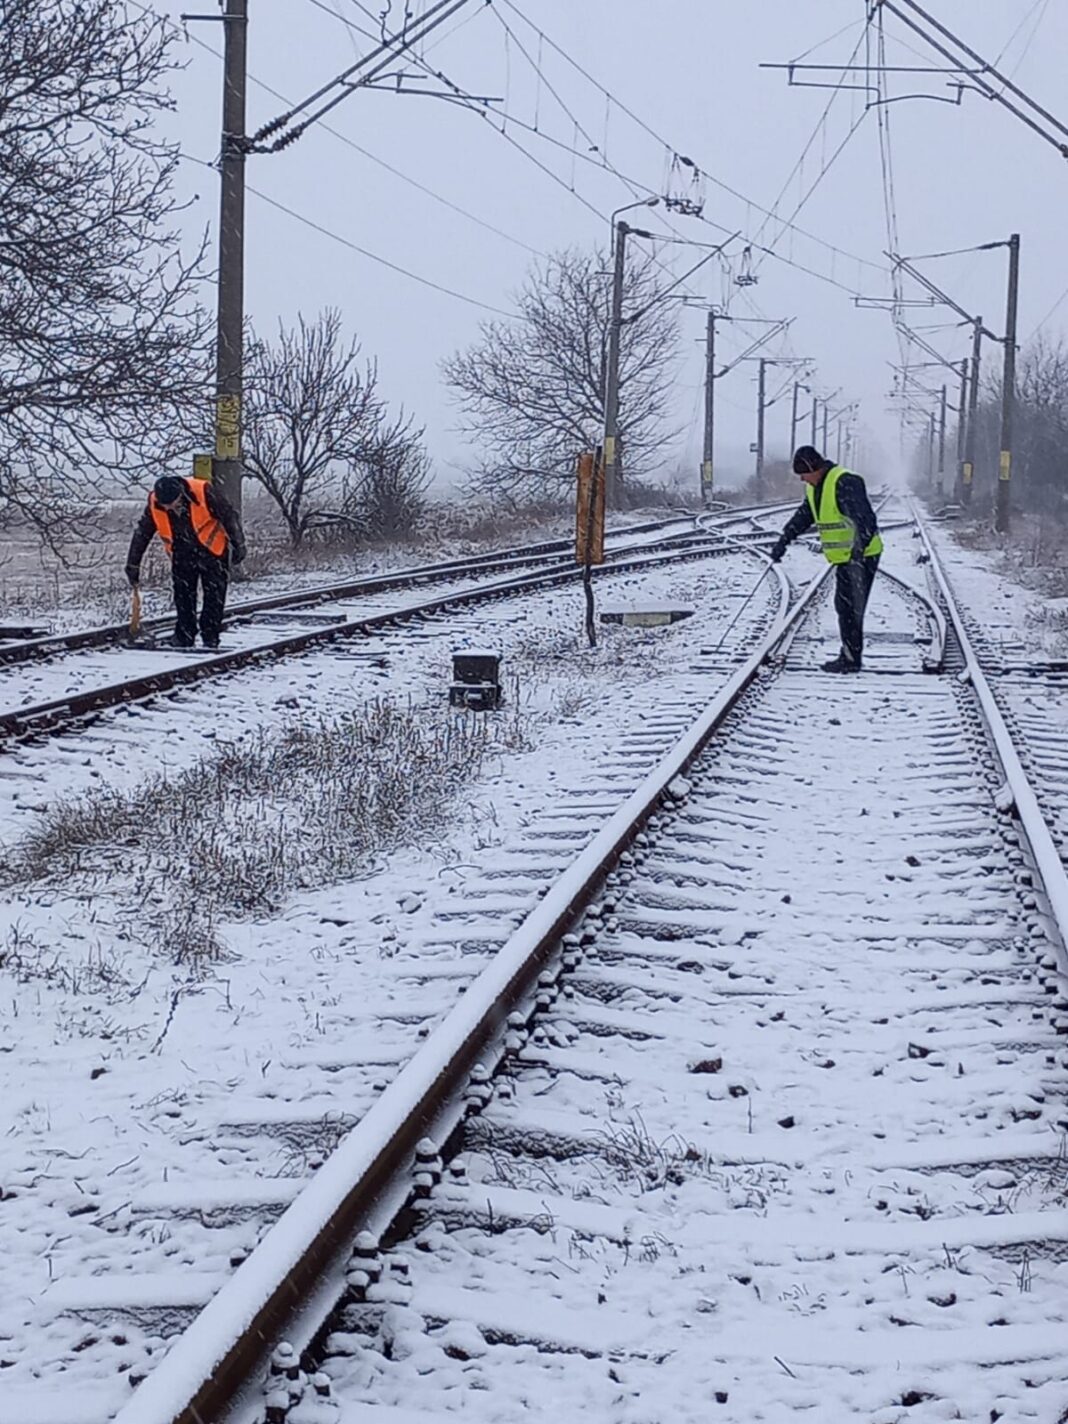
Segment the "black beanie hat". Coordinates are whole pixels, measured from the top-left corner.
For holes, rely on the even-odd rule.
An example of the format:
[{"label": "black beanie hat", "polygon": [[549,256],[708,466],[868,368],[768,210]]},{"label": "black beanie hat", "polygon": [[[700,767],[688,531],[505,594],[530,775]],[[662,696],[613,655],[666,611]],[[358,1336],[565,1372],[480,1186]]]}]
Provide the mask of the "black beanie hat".
[{"label": "black beanie hat", "polygon": [[817,471],[826,463],[822,454],[812,446],[807,445],[797,448],[793,458],[793,473],[800,475]]},{"label": "black beanie hat", "polygon": [[174,476],[163,476],[156,481],[154,487],[154,493],[157,501],[162,504],[168,504],[172,503],[181,496],[185,489],[184,481],[180,477]]}]

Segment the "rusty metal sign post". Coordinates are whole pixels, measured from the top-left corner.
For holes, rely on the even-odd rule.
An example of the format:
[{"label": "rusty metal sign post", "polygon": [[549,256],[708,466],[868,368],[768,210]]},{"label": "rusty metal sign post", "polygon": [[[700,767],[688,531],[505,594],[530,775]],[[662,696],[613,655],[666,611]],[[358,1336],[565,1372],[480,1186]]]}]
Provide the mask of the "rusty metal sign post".
[{"label": "rusty metal sign post", "polygon": [[586,611],[586,630],[590,648],[596,646],[595,612],[591,570],[594,564],[603,564],[605,560],[605,470],[601,451],[580,453],[577,463],[576,509],[576,562],[584,567],[583,581]]}]

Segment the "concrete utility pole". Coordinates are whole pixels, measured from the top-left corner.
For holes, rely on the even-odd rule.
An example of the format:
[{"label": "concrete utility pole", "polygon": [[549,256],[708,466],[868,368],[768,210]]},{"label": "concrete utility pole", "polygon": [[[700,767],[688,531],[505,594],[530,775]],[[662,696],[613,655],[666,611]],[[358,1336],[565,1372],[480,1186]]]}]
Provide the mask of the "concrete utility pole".
[{"label": "concrete utility pole", "polygon": [[791,460],[794,452],[797,447],[796,442],[797,429],[799,416],[798,411],[798,403],[799,393],[802,387],[800,382],[795,381],[793,384],[789,452]]},{"label": "concrete utility pole", "polygon": [[755,484],[758,498],[763,494],[763,482],[765,439],[765,400],[767,359],[762,357],[758,364],[758,397]]},{"label": "concrete utility pole", "polygon": [[625,221],[618,220],[615,230],[613,283],[608,345],[605,393],[605,425],[603,446],[606,486],[606,504],[609,509],[619,508],[620,480],[618,453],[619,374],[626,237],[631,230]]},{"label": "concrete utility pole", "polygon": [[816,447],[817,431],[818,407],[818,398],[813,395],[811,413],[811,422],[810,445]]},{"label": "concrete utility pole", "polygon": [[967,397],[969,361],[966,357],[959,362],[960,374],[960,386],[957,427],[957,449],[956,454],[957,466],[958,498],[961,498],[960,491],[963,487],[965,453],[966,447]]},{"label": "concrete utility pole", "polygon": [[940,497],[944,494],[945,447],[946,439],[947,388],[944,383],[940,390],[940,402],[938,422],[938,445],[937,490]]},{"label": "concrete utility pole", "polygon": [[984,327],[982,317],[975,317],[973,327],[972,355],[970,359],[967,425],[962,495],[964,505],[970,504],[972,496],[977,438],[977,413],[981,366],[981,346]]},{"label": "concrete utility pole", "polygon": [[1009,532],[1011,521],[1010,490],[1014,417],[1020,241],[1019,234],[1011,234],[1008,246],[1010,251],[1004,358],[1000,450],[995,523],[997,532],[1004,533]]},{"label": "concrete utility pole", "polygon": [[215,453],[213,463],[213,480],[220,493],[240,515],[242,475],[241,444],[242,418],[244,236],[246,133],[247,0],[225,0],[224,27],[224,82],[221,151],[221,193],[220,197],[216,370]]},{"label": "concrete utility pole", "polygon": [[828,442],[829,407],[829,403],[825,401],[824,404],[822,424],[822,452],[825,456]]},{"label": "concrete utility pole", "polygon": [[714,392],[715,370],[715,328],[717,317],[716,311],[710,308],[707,314],[706,340],[704,429],[700,487],[703,504],[707,505],[712,497],[714,481]]}]

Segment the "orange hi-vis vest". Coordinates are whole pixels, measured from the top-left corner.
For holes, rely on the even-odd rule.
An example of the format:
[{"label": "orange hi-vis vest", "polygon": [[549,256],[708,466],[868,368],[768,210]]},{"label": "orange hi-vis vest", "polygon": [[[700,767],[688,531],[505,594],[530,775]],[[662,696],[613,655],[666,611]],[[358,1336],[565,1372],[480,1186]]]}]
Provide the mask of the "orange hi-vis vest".
[{"label": "orange hi-vis vest", "polygon": [[[183,482],[189,492],[191,500],[189,513],[193,529],[200,543],[214,555],[221,556],[226,552],[228,540],[225,530],[208,508],[206,493],[208,482],[202,479],[184,478]],[[173,534],[169,513],[159,506],[155,494],[149,495],[149,508],[158,533],[170,557],[173,553]]]}]

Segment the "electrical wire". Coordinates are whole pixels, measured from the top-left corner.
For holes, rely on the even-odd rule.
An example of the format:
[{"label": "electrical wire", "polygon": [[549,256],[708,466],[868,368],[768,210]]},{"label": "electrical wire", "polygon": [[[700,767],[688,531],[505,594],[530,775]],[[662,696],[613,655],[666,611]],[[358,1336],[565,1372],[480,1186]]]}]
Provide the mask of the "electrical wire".
[{"label": "electrical wire", "polygon": [[[593,136],[581,125],[568,107],[558,98],[564,111],[587,140],[589,145],[596,148],[600,156],[600,161],[573,144],[567,143],[526,122],[514,113],[480,110],[481,115],[488,119],[498,117],[502,120],[502,128],[493,123],[494,130],[499,134],[554,182],[568,192],[587,209],[602,220],[607,222],[607,217],[562,178],[504,130],[505,123],[524,130],[532,136],[600,171],[609,171],[622,183],[632,197],[659,195],[649,185],[628,175],[608,161],[602,150],[603,146],[591,143]],[[617,99],[564,51],[547,35],[532,23],[511,0],[503,0],[539,37],[540,41],[561,55],[608,99],[660,144],[671,151],[676,151]],[[857,289],[794,258],[787,257],[767,245],[755,242],[750,245],[769,257],[852,296],[859,295]],[[885,266],[853,254],[807,232],[791,221],[778,220],[783,223],[783,231],[795,231],[845,260],[885,273]],[[713,178],[712,181],[744,202],[751,203],[744,195]],[[728,234],[731,230],[702,216],[700,220],[716,230]],[[350,0],[350,3],[367,15],[371,13],[362,0]],[[452,84],[439,71],[430,71],[443,82]],[[528,60],[543,80],[544,76],[527,53]],[[769,212],[755,204],[749,204],[762,212]]]},{"label": "electrical wire", "polygon": [[[510,320],[524,320],[521,314],[503,309],[437,282],[411,270],[360,245],[273,197],[246,183],[246,190],[271,206],[283,212],[312,229],[366,258],[435,291]],[[212,162],[183,152],[179,155],[185,160],[215,171],[216,165]]]},{"label": "electrical wire", "polygon": [[1033,42],[1044,19],[1049,0],[1036,0],[1031,9],[1020,21],[993,62],[995,67],[999,66],[1007,52],[1028,23],[1035,12],[1041,10],[1034,28],[1023,49],[1013,69],[1009,73],[1010,79],[1017,72]]},{"label": "electrical wire", "polygon": [[[320,127],[338,141],[403,182],[460,216],[509,243],[522,249],[535,256],[544,257],[544,252],[456,203],[389,163],[328,124],[322,123]],[[292,102],[287,96],[250,72],[248,78],[254,85],[286,105]],[[142,12],[163,20],[180,36],[183,32],[149,6],[140,4],[138,0],[130,0]],[[190,32],[186,38],[218,59],[223,58],[217,49]],[[351,23],[333,11],[326,10],[350,29],[354,28]],[[323,10],[327,8],[320,0],[309,0]]]},{"label": "electrical wire", "polygon": [[1067,286],[1045,315],[1030,332],[1026,339],[1028,343],[1041,331],[1068,298],[1068,288]]},{"label": "electrical wire", "polygon": [[[655,130],[631,108],[598,80],[579,62],[528,17],[513,0],[487,0],[487,3],[504,5],[521,19],[558,55],[662,148],[671,153],[681,151]],[[791,222],[790,228],[800,236],[819,245],[845,259],[882,272],[886,270],[883,264],[858,256]],[[701,168],[702,174],[714,185],[760,213],[769,217],[776,216],[768,209],[717,177],[707,169]],[[358,4],[361,0],[351,0]]]},{"label": "electrical wire", "polygon": [[[870,32],[870,20],[866,20],[862,31],[832,90],[822,113],[778,195],[757,232],[757,238],[761,237],[770,221],[781,221],[776,214],[778,208],[795,177],[803,167],[804,161],[821,131],[824,131],[831,109],[843,90],[848,69],[854,62]],[[791,216],[795,218],[842,149],[841,145],[829,162],[825,161],[815,184]],[[859,121],[850,129],[846,142],[859,125]]]}]

